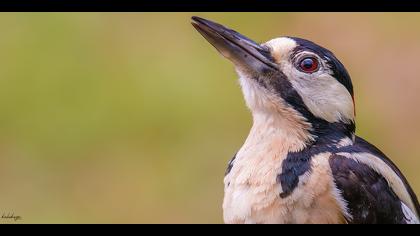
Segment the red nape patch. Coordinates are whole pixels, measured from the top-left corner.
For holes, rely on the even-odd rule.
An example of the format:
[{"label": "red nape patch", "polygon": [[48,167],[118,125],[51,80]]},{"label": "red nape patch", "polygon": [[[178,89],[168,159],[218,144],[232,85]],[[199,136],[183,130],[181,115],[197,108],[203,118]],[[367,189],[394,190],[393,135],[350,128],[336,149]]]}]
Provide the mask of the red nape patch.
[{"label": "red nape patch", "polygon": [[356,110],[355,103],[355,99],[353,95],[352,98],[354,110],[354,116],[356,116]]}]

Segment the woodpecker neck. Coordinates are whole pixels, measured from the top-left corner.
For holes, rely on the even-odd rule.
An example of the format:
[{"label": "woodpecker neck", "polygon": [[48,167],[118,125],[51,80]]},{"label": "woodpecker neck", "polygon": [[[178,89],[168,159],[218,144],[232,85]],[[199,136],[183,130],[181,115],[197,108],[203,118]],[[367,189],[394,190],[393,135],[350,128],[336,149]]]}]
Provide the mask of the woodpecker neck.
[{"label": "woodpecker neck", "polygon": [[331,123],[321,120],[311,120],[307,121],[302,117],[290,111],[282,110],[282,114],[273,114],[265,112],[253,112],[253,125],[248,139],[261,141],[263,140],[271,142],[266,139],[272,139],[273,141],[280,141],[287,150],[291,152],[296,152],[313,145],[324,145],[345,146],[354,142],[354,136],[355,125],[353,122],[348,124],[344,123]]},{"label": "woodpecker neck", "polygon": [[289,116],[295,114],[288,114],[288,116],[275,116],[270,114],[264,113],[253,113],[253,125],[250,132],[248,139],[252,140],[256,140],[258,142],[262,142],[271,143],[280,142],[284,148],[288,151],[298,151],[303,149],[309,144],[314,141],[314,138],[309,131],[310,127],[308,123],[297,117]]},{"label": "woodpecker neck", "polygon": [[[255,136],[268,137],[262,135],[269,134],[284,139],[285,147],[290,151],[298,151],[312,144],[323,142],[328,142],[333,143],[341,139],[348,137],[352,140],[353,139],[355,127],[354,122],[347,119],[337,121],[332,123],[326,120],[315,116],[306,105],[297,92],[291,88],[286,89],[273,92],[260,84],[257,79],[251,77],[239,71],[240,79],[239,80],[244,96],[247,105],[252,112],[254,124],[249,138]],[[288,80],[278,80],[282,82]]]}]

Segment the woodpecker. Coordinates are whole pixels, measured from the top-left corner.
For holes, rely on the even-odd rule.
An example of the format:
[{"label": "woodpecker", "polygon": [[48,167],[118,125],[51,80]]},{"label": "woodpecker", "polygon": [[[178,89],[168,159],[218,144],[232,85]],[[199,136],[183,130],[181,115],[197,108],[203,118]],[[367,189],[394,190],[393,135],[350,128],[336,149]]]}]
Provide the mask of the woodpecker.
[{"label": "woodpecker", "polygon": [[300,223],[353,223],[357,224],[390,223],[400,224],[419,223],[420,207],[416,195],[401,172],[391,160],[377,148],[363,139],[355,135],[355,108],[352,82],[347,70],[332,52],[308,40],[295,37],[281,37],[259,44],[233,30],[211,21],[197,17],[192,17],[192,24],[204,38],[214,46],[220,53],[234,64],[245,101],[253,116],[253,125],[245,142],[229,163],[225,174],[224,185],[223,216],[225,223]]}]

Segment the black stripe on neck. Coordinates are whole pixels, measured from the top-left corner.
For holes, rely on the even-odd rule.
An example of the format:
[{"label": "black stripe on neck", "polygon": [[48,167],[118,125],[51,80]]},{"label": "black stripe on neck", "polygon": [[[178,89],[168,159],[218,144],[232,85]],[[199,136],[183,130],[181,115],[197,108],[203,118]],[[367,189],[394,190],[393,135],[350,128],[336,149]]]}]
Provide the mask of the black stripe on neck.
[{"label": "black stripe on neck", "polygon": [[334,130],[330,130],[326,135],[318,137],[314,142],[302,150],[297,152],[288,152],[286,159],[282,163],[282,169],[281,173],[277,177],[277,182],[281,184],[283,192],[279,194],[282,199],[289,196],[298,185],[299,181],[299,177],[311,170],[311,159],[318,154],[325,152],[329,152],[334,153],[339,149],[338,144],[342,139],[347,138],[351,138],[346,134],[341,132],[337,132]]}]

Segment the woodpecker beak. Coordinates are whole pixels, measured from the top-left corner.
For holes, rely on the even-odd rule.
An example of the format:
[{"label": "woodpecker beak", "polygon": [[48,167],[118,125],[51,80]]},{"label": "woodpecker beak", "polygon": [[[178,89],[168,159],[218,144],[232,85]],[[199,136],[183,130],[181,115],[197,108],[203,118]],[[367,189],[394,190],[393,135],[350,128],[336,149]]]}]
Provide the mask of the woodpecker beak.
[{"label": "woodpecker beak", "polygon": [[278,70],[277,67],[272,58],[269,50],[235,31],[216,23],[199,17],[193,16],[192,19],[192,24],[203,37],[211,44],[225,57],[234,63],[238,67],[241,69],[250,70],[257,73],[270,71],[274,70]]}]

